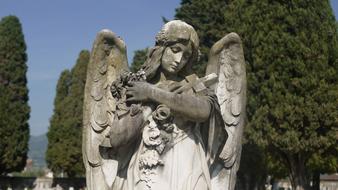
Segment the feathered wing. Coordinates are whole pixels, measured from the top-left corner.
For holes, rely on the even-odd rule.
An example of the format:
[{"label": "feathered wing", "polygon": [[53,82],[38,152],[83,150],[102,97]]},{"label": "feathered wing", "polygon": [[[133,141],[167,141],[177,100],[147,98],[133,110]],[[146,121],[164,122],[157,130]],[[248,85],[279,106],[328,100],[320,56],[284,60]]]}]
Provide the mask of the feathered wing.
[{"label": "feathered wing", "polygon": [[89,190],[100,189],[104,190],[109,189],[112,185],[116,176],[118,164],[116,160],[112,159],[109,146],[109,139],[108,135],[114,119],[114,114],[116,103],[110,92],[110,86],[115,79],[119,76],[121,72],[129,70],[127,60],[125,43],[111,31],[107,30],[103,30],[98,33],[92,49],[90,60],[87,71],[87,75],[84,99],[83,122],[83,156],[86,172],[87,187]]},{"label": "feathered wing", "polygon": [[[218,74],[218,82],[214,87],[215,92],[220,109],[221,116],[224,124],[224,128],[227,134],[223,136],[227,136],[224,146],[216,147],[217,150],[213,150],[211,151],[219,151],[213,155],[218,157],[213,159],[215,163],[211,169],[212,185],[212,190],[232,190],[235,188],[236,180],[236,174],[239,167],[241,151],[241,142],[243,130],[245,124],[246,110],[246,78],[245,63],[242,45],[240,38],[236,33],[230,33],[214,44],[210,52],[208,65],[207,68],[207,74],[214,73]],[[217,139],[213,139],[213,142],[209,140],[209,142],[216,144],[220,144]]]}]

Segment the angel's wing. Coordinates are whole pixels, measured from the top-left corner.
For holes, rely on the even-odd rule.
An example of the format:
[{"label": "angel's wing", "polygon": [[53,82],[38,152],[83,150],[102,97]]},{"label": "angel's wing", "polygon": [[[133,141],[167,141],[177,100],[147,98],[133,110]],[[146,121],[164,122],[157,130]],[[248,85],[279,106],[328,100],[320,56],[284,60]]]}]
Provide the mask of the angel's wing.
[{"label": "angel's wing", "polygon": [[246,98],[246,78],[245,63],[242,45],[240,38],[236,33],[230,33],[214,44],[210,52],[208,65],[207,68],[207,74],[214,73],[218,74],[218,82],[214,87],[217,98],[225,129],[227,133],[227,138],[224,146],[216,148],[221,151],[214,155],[220,155],[214,160],[219,163],[214,166],[211,172],[212,176],[212,190],[221,189],[232,190],[235,188],[236,178],[236,174],[239,166],[241,151],[241,142],[245,118]]},{"label": "angel's wing", "polygon": [[110,92],[110,86],[123,70],[129,70],[127,60],[125,43],[111,31],[107,30],[102,30],[97,36],[92,49],[90,60],[87,70],[87,75],[84,98],[83,121],[83,157],[86,170],[87,186],[88,190],[99,189],[105,190],[109,188],[114,181],[117,171],[117,161],[110,158],[109,139],[107,138],[112,123],[114,119],[114,112],[116,103]]}]

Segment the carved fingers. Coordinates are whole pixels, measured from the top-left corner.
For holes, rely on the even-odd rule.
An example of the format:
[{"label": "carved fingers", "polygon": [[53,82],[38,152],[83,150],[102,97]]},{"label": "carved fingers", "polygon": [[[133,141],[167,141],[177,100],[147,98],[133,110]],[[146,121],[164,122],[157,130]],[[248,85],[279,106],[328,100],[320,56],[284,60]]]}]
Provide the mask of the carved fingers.
[{"label": "carved fingers", "polygon": [[149,98],[151,91],[152,85],[146,82],[131,82],[126,92],[127,97],[126,101],[129,102],[139,102],[148,101],[150,97]]}]

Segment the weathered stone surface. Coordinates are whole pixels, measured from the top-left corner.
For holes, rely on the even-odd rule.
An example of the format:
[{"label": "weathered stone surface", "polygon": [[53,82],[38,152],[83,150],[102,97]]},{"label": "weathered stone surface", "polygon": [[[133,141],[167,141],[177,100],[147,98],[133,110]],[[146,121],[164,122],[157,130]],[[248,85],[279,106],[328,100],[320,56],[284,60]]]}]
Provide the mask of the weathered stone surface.
[{"label": "weathered stone surface", "polygon": [[210,53],[206,76],[202,78],[197,77],[192,71],[191,66],[197,62],[199,54],[199,40],[196,32],[193,27],[182,21],[176,20],[166,23],[156,37],[156,44],[150,51],[147,59],[142,68],[136,73],[129,72],[126,60],[126,51],[124,42],[113,33],[107,30],[100,32],[94,44],[88,70],[85,94],[83,144],[83,149],[88,189],[111,190],[130,190],[158,189],[165,190],[179,189],[186,190],[195,189],[230,190],[234,189],[236,175],[239,165],[241,146],[241,139],[244,123],[246,99],[246,81],[243,51],[239,36],[234,33],[228,34],[213,46]]}]

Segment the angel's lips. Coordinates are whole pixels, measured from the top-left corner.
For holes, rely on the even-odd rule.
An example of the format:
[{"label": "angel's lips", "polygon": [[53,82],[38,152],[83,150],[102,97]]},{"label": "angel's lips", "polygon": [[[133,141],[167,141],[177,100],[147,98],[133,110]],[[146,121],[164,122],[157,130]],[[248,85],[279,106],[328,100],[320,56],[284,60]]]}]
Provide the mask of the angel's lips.
[{"label": "angel's lips", "polygon": [[172,63],[171,65],[170,63],[170,68],[174,70],[177,70],[178,69],[178,65],[174,63]]}]

